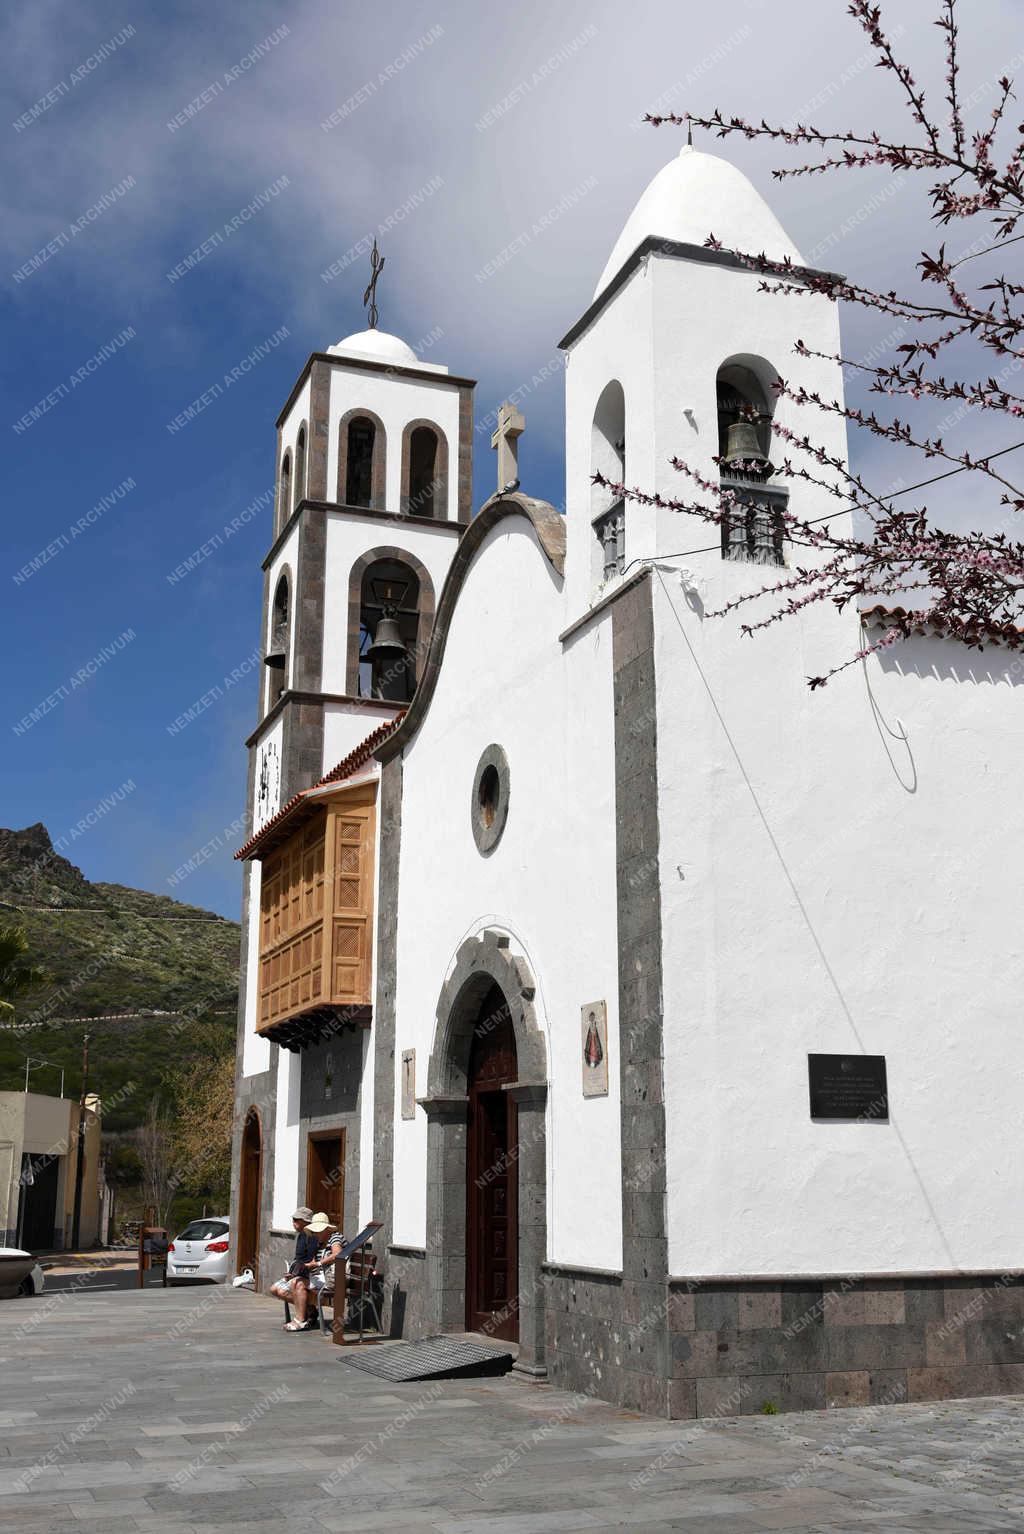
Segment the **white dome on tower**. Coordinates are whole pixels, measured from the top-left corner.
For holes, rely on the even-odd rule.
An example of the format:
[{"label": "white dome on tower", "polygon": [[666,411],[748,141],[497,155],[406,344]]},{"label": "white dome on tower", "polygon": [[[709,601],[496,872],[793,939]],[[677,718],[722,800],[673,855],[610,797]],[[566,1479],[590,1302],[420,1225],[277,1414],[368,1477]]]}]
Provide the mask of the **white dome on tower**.
[{"label": "white dome on tower", "polygon": [[738,168],[722,157],[697,150],[687,144],[649,183],[627,220],[595,288],[595,299],[644,240],[653,236],[669,241],[703,246],[710,233],[726,248],[779,260],[787,257],[801,265],[802,257],[763,198]]},{"label": "white dome on tower", "polygon": [[391,364],[418,366],[419,360],[412,348],[398,337],[375,328],[370,328],[344,338],[328,349],[330,355],[358,357]]}]

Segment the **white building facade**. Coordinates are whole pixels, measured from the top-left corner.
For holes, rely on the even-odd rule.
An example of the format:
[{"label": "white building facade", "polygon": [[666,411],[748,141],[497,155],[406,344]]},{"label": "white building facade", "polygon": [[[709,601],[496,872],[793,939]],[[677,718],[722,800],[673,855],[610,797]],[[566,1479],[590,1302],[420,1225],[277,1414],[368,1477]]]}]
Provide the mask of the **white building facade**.
[{"label": "white building facade", "polygon": [[[974,655],[935,635],[912,639],[812,694],[806,682],[859,649],[866,616],[818,603],[751,640],[717,608],[816,556],[788,546],[777,511],[785,501],[805,520],[835,512],[827,487],[773,474],[769,422],[807,429],[771,386],[776,377],[841,400],[839,366],[793,352],[839,350],[837,311],[823,296],[767,296],[733,250],[801,259],[763,200],[733,165],[688,147],[652,181],[626,224],[589,306],[566,336],[566,515],[511,485],[471,515],[472,385],[375,330],[311,357],[279,420],[276,538],[264,565],[265,691],[250,749],[250,805],[233,1228],[239,1265],[257,1260],[263,1285],[278,1277],[297,1203],[329,1208],[348,1233],[373,1218],[392,1335],[472,1330],[517,1344],[517,1368],[639,1409],[676,1417],[995,1393],[1024,1387],[1015,1142],[1024,1051],[1015,1022],[1022,974],[1014,942],[1016,771],[1024,743],[1019,667],[997,649]],[[675,456],[708,481],[724,476],[743,500],[726,531],[662,507],[620,502],[591,476],[689,499]],[[816,439],[843,462],[843,422],[826,417]]]}]

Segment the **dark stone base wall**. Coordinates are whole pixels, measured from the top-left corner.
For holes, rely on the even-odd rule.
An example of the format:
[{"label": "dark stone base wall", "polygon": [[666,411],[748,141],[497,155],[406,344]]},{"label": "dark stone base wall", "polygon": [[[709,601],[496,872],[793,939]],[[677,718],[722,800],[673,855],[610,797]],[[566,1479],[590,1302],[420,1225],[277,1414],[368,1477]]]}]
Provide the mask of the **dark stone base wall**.
[{"label": "dark stone base wall", "polygon": [[589,1393],[625,1407],[676,1419],[760,1414],[768,1404],[779,1412],[857,1407],[1002,1394],[1024,1394],[1024,1274],[943,1276],[812,1281],[669,1281],[666,1300],[672,1374],[665,1393],[650,1338],[665,1318],[633,1318],[621,1275],[546,1266],[546,1360],[550,1382],[565,1389]]},{"label": "dark stone base wall", "polygon": [[436,1322],[437,1300],[431,1295],[428,1274],[429,1268],[426,1251],[407,1247],[391,1247],[387,1254],[387,1274],[383,1320],[385,1332],[391,1336],[413,1339],[435,1334],[441,1329]]},{"label": "dark stone base wall", "polygon": [[564,1389],[596,1395],[603,1399],[619,1401],[624,1393],[622,1387],[623,1352],[620,1331],[623,1299],[621,1274],[588,1274],[546,1266],[544,1275],[546,1360],[550,1382]]},{"label": "dark stone base wall", "polygon": [[851,1280],[699,1283],[670,1281],[668,1302],[672,1366],[669,1415],[682,1418],[760,1413],[768,1402],[781,1412],[1024,1392],[1024,1281],[1019,1275],[946,1276]]}]

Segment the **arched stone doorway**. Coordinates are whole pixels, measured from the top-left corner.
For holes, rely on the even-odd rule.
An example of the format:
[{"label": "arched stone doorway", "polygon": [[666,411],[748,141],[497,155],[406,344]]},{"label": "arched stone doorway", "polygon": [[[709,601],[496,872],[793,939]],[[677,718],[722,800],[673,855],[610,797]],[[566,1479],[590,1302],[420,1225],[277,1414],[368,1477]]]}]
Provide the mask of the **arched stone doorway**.
[{"label": "arched stone doorway", "polygon": [[518,1110],[508,1089],[517,1083],[516,1044],[508,1003],[500,987],[492,984],[481,1005],[472,1036],[468,1073],[466,1278],[466,1327],[511,1341],[518,1341]]},{"label": "arched stone doorway", "polygon": [[[508,936],[491,929],[462,945],[438,1003],[434,1046],[428,1069],[428,1095],[420,1100],[428,1119],[427,1190],[428,1280],[434,1317],[441,1330],[479,1329],[489,1335],[519,1340],[517,1368],[530,1373],[544,1373],[544,1263],[546,1256],[546,1046],[534,1009],[536,986],[526,962],[510,953]],[[494,1191],[504,1186],[504,1211]]]},{"label": "arched stone doorway", "polygon": [[251,1266],[258,1290],[259,1284],[259,1259],[262,1170],[262,1129],[258,1110],[254,1106],[248,1111],[243,1128],[240,1158],[238,1215],[238,1236],[236,1246],[236,1273]]}]

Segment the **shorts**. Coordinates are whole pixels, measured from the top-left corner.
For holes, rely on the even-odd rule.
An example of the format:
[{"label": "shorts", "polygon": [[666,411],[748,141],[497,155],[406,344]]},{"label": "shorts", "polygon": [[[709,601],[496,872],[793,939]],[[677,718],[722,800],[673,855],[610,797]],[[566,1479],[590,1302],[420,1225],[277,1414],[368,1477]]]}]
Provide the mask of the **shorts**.
[{"label": "shorts", "polygon": [[289,1292],[293,1290],[295,1282],[295,1275],[286,1274],[276,1281],[275,1288],[288,1290]]},{"label": "shorts", "polygon": [[333,1292],[333,1273],[313,1270],[310,1274],[309,1281],[311,1289],[316,1293],[325,1292],[329,1294]]}]

